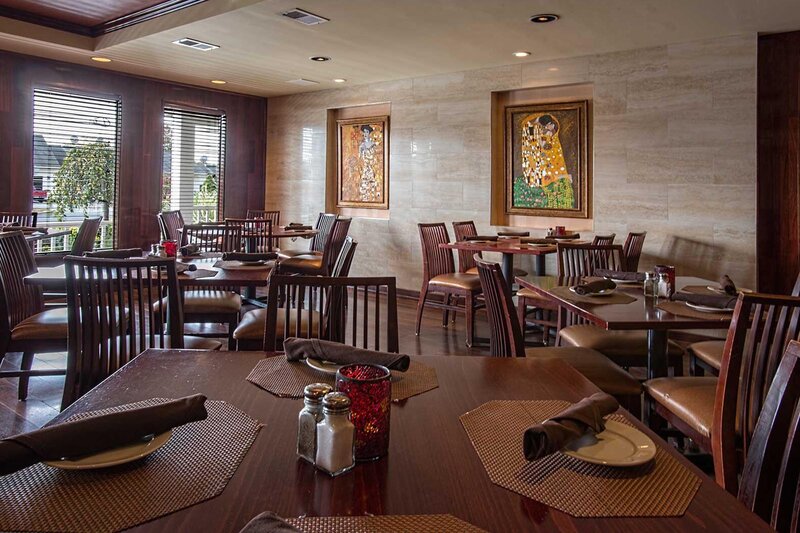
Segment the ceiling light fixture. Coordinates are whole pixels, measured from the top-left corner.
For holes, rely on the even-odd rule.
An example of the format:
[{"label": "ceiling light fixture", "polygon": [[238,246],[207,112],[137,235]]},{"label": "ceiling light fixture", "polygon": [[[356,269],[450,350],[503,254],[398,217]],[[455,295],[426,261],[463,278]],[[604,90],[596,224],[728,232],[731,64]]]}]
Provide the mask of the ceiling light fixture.
[{"label": "ceiling light fixture", "polygon": [[541,24],[554,22],[560,19],[559,15],[553,14],[540,14],[531,16],[530,21],[534,23]]},{"label": "ceiling light fixture", "polygon": [[220,48],[217,45],[197,40],[197,39],[186,37],[172,42],[174,44],[190,48],[201,51],[208,51]]},{"label": "ceiling light fixture", "polygon": [[108,63],[112,61],[111,59],[105,57],[95,56],[96,57],[91,57],[91,60],[102,63]]},{"label": "ceiling light fixture", "polygon": [[553,72],[559,71],[559,68],[557,67],[551,67],[546,70]]},{"label": "ceiling light fixture", "polygon": [[513,53],[514,56],[519,58],[526,57],[531,55],[531,53],[527,51],[518,51]]},{"label": "ceiling light fixture", "polygon": [[216,80],[210,80],[210,81],[212,84],[223,85],[227,83],[227,82],[223,80],[219,80],[215,79]]},{"label": "ceiling light fixture", "polygon": [[343,78],[336,78],[332,80],[332,81],[336,83],[345,83],[347,80]]},{"label": "ceiling light fixture", "polygon": [[330,57],[322,56],[313,56],[309,58],[309,59],[316,62],[321,62],[330,61],[331,59]]}]

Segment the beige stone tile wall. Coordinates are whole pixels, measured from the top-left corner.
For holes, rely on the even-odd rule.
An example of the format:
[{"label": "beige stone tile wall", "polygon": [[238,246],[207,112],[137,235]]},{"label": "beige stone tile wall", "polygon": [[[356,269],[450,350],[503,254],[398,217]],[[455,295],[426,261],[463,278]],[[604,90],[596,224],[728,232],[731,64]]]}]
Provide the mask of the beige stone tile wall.
[{"label": "beige stone tile wall", "polygon": [[[592,56],[540,62],[527,62],[503,67],[409,79],[269,99],[266,206],[283,211],[282,220],[312,222],[324,208],[326,109],[391,101],[390,220],[355,219],[350,232],[359,242],[353,275],[394,274],[400,287],[417,290],[421,282],[421,257],[416,222],[475,220],[480,232],[497,230],[489,225],[490,191],[490,116],[492,91],[586,83],[593,84],[594,116],[594,232],[615,232],[621,242],[628,231],[648,230],[642,268],[661,262],[677,264],[680,274],[713,277],[727,272],[742,284],[753,286],[755,275],[756,73],[757,38],[754,34]],[[518,265],[532,271],[532,262],[522,259]],[[547,263],[551,273],[554,267],[552,258]],[[544,228],[531,228],[536,235]]]}]

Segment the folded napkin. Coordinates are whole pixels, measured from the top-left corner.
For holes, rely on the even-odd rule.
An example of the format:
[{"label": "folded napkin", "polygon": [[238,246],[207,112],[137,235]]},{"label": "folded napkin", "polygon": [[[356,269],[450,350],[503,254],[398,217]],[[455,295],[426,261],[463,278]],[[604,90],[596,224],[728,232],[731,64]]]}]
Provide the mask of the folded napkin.
[{"label": "folded napkin", "polygon": [[597,434],[605,430],[604,417],[616,411],[619,407],[617,400],[613,397],[605,393],[599,392],[574,404],[557,415],[541,423],[527,429],[523,436],[523,451],[526,459],[533,461],[559,451],[572,442],[589,433]]},{"label": "folded napkin", "polygon": [[556,242],[552,239],[546,238],[526,237],[523,237],[521,240],[522,243],[531,244],[553,244]]},{"label": "folded napkin", "polygon": [[251,253],[231,252],[227,252],[222,255],[222,261],[244,261],[242,262],[269,261],[274,260],[278,258],[278,254],[273,252],[263,253]]},{"label": "folded napkin", "polygon": [[644,282],[647,273],[641,272],[630,272],[605,269],[597,269],[593,272],[595,276],[620,280]]},{"label": "folded napkin", "polygon": [[720,289],[722,289],[727,295],[732,296],[736,296],[738,292],[737,287],[728,275],[724,275],[720,278],[719,283]]},{"label": "folded napkin", "polygon": [[709,307],[713,307],[721,309],[734,309],[738,298],[737,296],[723,295],[703,294],[685,293],[679,292],[672,295],[671,300],[676,301],[682,301],[696,305],[700,305]]},{"label": "folded napkin", "polygon": [[467,236],[463,238],[463,241],[496,241],[498,240],[498,236],[486,236],[477,235],[473,236]]},{"label": "folded napkin", "polygon": [[189,264],[178,262],[176,262],[176,272],[179,274],[186,272],[193,272],[197,270],[197,265],[193,264]]},{"label": "folded napkin", "polygon": [[530,231],[498,231],[497,234],[498,236],[509,237],[526,237],[530,236]]},{"label": "folded napkin", "polygon": [[62,423],[0,440],[0,475],[9,474],[42,461],[60,460],[65,457],[74,458],[89,455],[131,443],[148,435],[156,435],[183,424],[206,419],[207,413],[204,404],[207,397],[197,394],[157,405],[108,414]]},{"label": "folded napkin", "polygon": [[84,257],[95,258],[123,259],[136,258],[142,257],[143,253],[142,248],[126,248],[128,249],[107,250],[103,250],[88,252],[84,252]]},{"label": "folded napkin", "polygon": [[592,282],[580,284],[574,287],[574,293],[581,295],[589,295],[599,293],[605,290],[608,290],[616,288],[616,284],[612,281],[608,279],[600,279]]},{"label": "folded napkin", "polygon": [[239,533],[301,533],[300,531],[286,522],[276,514],[272,512],[264,512],[251,519]]},{"label": "folded napkin", "polygon": [[180,248],[180,252],[182,256],[194,256],[199,255],[199,247],[195,244],[188,244]]},{"label": "folded napkin", "polygon": [[296,223],[291,223],[283,227],[286,230],[309,230],[314,229],[311,227],[313,226]]},{"label": "folded napkin", "polygon": [[410,359],[408,355],[374,351],[356,348],[348,345],[329,341],[313,339],[303,339],[291,337],[284,340],[284,350],[288,361],[298,361],[305,358],[309,358],[327,361],[341,365],[361,363],[366,364],[376,364],[384,366],[390,369],[403,372],[409,369]]}]

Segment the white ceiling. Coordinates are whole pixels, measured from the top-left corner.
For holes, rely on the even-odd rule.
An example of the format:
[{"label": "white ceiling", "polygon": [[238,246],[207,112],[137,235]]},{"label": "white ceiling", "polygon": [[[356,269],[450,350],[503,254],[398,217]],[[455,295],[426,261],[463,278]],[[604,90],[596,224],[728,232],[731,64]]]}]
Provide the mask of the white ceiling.
[{"label": "white ceiling", "polygon": [[[97,66],[88,57],[101,54],[114,60],[104,68],[209,87],[211,78],[229,81],[222,89],[263,96],[273,96],[341,86],[332,82],[332,78],[347,78],[347,86],[515,63],[608,52],[752,32],[776,32],[800,29],[800,1],[794,0],[536,0],[210,0],[204,4],[94,40],[73,38],[55,30],[42,29],[0,18],[0,48]],[[326,24],[307,27],[281,16],[282,12],[299,7],[332,20]],[[222,46],[216,51],[200,52],[170,44],[173,40],[188,36]],[[543,25],[529,23],[530,15],[551,12],[561,15],[559,22]],[[299,77],[319,81],[319,85],[302,88],[285,82]],[[307,59],[315,54],[333,57],[333,61],[317,64]],[[511,54],[519,49],[532,52],[530,58],[516,59]]]}]

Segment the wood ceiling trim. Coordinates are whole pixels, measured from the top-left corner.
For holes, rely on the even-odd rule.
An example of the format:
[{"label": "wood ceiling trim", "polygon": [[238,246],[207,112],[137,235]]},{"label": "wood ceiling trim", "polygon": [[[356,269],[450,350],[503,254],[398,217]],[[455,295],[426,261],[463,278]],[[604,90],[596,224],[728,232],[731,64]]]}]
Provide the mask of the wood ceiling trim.
[{"label": "wood ceiling trim", "polygon": [[166,15],[204,2],[207,0],[167,0],[158,4],[116,18],[94,26],[87,26],[51,17],[36,14],[0,5],[0,16],[35,24],[90,37],[97,37]]}]

